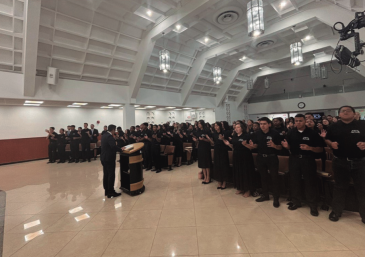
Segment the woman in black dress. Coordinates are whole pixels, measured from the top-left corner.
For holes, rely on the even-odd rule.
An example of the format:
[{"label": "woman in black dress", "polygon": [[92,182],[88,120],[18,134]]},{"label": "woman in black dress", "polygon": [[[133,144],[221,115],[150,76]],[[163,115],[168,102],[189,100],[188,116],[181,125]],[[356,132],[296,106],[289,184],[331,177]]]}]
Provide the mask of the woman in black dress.
[{"label": "woman in black dress", "polygon": [[198,130],[196,133],[196,138],[194,138],[194,141],[198,141],[198,167],[202,169],[204,176],[204,180],[201,184],[208,184],[211,182],[210,177],[210,169],[212,161],[211,154],[211,144],[209,139],[211,134],[210,133],[210,132],[207,128],[204,121],[200,120],[198,123]]},{"label": "woman in black dress", "polygon": [[228,140],[224,140],[224,143],[233,149],[233,179],[234,187],[237,189],[236,194],[244,193],[243,197],[248,197],[255,191],[254,184],[254,162],[249,143],[250,134],[246,133],[247,129],[246,125],[241,122],[237,122],[235,128],[235,134],[230,143]]},{"label": "woman in black dress", "polygon": [[214,129],[215,131],[212,138],[208,139],[214,144],[214,179],[218,181],[218,185],[217,189],[222,189],[222,190],[226,188],[226,183],[228,175],[229,167],[229,160],[228,153],[229,147],[225,145],[224,141],[222,140],[228,140],[227,133],[223,130],[221,122],[216,122],[214,125]]},{"label": "woman in black dress", "polygon": [[[173,139],[173,144],[175,147],[175,158],[176,160],[175,165],[176,167],[180,167],[181,165],[183,150],[183,143],[185,138],[186,138],[183,133],[183,129],[180,129],[178,124],[175,124],[174,128]],[[186,124],[181,124],[184,125]]]}]

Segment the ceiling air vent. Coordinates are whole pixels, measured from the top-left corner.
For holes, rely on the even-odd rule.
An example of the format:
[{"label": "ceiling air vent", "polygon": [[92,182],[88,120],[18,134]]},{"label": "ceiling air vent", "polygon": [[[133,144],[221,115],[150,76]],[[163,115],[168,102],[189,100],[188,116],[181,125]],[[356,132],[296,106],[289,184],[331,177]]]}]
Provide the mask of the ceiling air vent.
[{"label": "ceiling air vent", "polygon": [[275,42],[274,40],[264,40],[266,41],[262,41],[256,44],[256,48],[266,48],[271,46],[276,43]]},{"label": "ceiling air vent", "polygon": [[228,25],[233,23],[238,20],[239,16],[239,13],[235,11],[226,11],[218,15],[217,19],[216,17],[216,22],[219,24],[224,25]]}]

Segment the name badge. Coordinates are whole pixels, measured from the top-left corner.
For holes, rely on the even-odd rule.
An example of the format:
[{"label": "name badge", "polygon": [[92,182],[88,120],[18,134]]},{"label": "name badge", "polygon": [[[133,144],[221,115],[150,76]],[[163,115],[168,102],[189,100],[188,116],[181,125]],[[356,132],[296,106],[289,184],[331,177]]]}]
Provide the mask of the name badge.
[{"label": "name badge", "polygon": [[351,133],[360,133],[360,131],[358,130],[352,130]]},{"label": "name badge", "polygon": [[267,138],[265,139],[272,140],[272,137],[271,136],[267,136]]},{"label": "name badge", "polygon": [[207,135],[203,134],[202,133],[201,137],[205,137]]},{"label": "name badge", "polygon": [[310,140],[309,137],[303,137],[303,140]]},{"label": "name badge", "polygon": [[240,142],[241,142],[245,141],[242,139],[237,140]]}]

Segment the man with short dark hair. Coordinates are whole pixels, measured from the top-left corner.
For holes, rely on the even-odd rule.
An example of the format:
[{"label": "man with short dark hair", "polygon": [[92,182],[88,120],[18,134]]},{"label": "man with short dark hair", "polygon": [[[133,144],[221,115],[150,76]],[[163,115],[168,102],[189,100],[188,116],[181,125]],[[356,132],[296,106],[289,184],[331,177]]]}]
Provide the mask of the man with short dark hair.
[{"label": "man with short dark hair", "polygon": [[305,120],[310,119],[314,121],[314,117],[312,113],[306,113],[305,116]]},{"label": "man with short dark hair", "polygon": [[257,202],[261,202],[270,200],[269,195],[269,190],[270,176],[271,176],[273,188],[273,196],[274,198],[273,205],[276,209],[280,206],[279,199],[280,195],[279,186],[279,174],[278,176],[279,161],[277,155],[277,151],[282,149],[279,133],[271,128],[271,120],[266,117],[259,118],[260,130],[253,134],[252,139],[250,142],[250,147],[258,149],[257,164],[257,168],[261,176],[261,180],[263,193],[261,197],[255,200]]},{"label": "man with short dark hair", "polygon": [[90,129],[88,129],[88,123],[84,123],[84,130],[83,128],[81,132],[82,138],[81,136],[82,154],[83,161],[81,162],[86,162],[86,160],[87,158],[89,163],[91,160],[90,145],[92,137],[92,133]]},{"label": "man with short dark hair", "polygon": [[137,125],[136,128],[135,135],[137,138],[141,136],[141,129],[139,125]]},{"label": "man with short dark hair", "polygon": [[66,141],[66,137],[65,132],[63,128],[62,127],[59,131],[59,133],[57,139],[57,147],[59,160],[58,164],[61,163],[65,163],[66,154],[65,153]]},{"label": "man with short dark hair", "polygon": [[50,127],[48,131],[47,129],[45,130],[48,134],[47,138],[49,141],[48,150],[49,160],[46,164],[55,163],[57,146],[57,134],[54,130],[56,129],[54,127]]},{"label": "man with short dark hair", "polygon": [[76,129],[75,131],[75,125],[71,125],[71,131],[69,136],[70,140],[70,145],[71,157],[69,161],[69,163],[75,162],[76,163],[80,162],[79,161],[79,145],[81,137],[81,136]]},{"label": "man with short dark hair", "polygon": [[301,181],[304,179],[306,199],[310,208],[310,214],[313,216],[318,216],[317,203],[317,167],[315,159],[315,153],[319,153],[323,151],[322,142],[323,141],[319,135],[311,129],[306,127],[305,118],[304,114],[297,114],[295,117],[295,121],[296,127],[289,131],[286,138],[281,142],[282,146],[289,150],[290,150],[289,164],[290,184],[292,200],[288,208],[290,210],[295,210],[301,207],[302,200]]},{"label": "man with short dark hair", "polygon": [[332,164],[332,171],[333,169],[335,183],[333,195],[332,211],[329,216],[330,221],[338,221],[345,206],[347,188],[348,190],[351,178],[353,179],[354,186],[356,190],[359,204],[359,211],[363,223],[365,223],[365,123],[362,121],[355,120],[355,109],[351,106],[343,106],[339,108],[339,115],[341,120],[335,123],[328,128],[327,134],[325,140],[328,146],[330,146],[333,150],[334,157]]},{"label": "man with short dark hair", "polygon": [[148,128],[148,123],[144,123],[142,124],[141,125],[141,130],[140,139],[139,141],[144,143],[143,151],[142,153],[143,155],[144,167],[146,170],[147,171],[152,169],[152,132],[146,128]]},{"label": "man with short dark hair", "polygon": [[103,130],[101,134],[102,136],[106,133],[107,133],[108,130],[106,129],[109,128],[105,125]]},{"label": "man with short dark hair", "polygon": [[327,115],[327,119],[329,123],[329,125],[332,125],[333,123],[333,116],[331,115]]},{"label": "man with short dark hair", "polygon": [[95,129],[94,124],[91,124],[91,129],[90,127],[92,138],[91,142],[93,143],[97,143],[99,134],[98,129]]},{"label": "man with short dark hair", "polygon": [[105,195],[109,198],[117,197],[121,195],[121,193],[117,193],[114,188],[115,180],[116,156],[116,152],[124,150],[126,148],[119,148],[116,143],[114,137],[116,126],[112,124],[108,126],[108,132],[103,135],[101,141],[101,147],[102,149],[100,158],[103,168],[103,174],[104,172],[103,181],[103,186],[105,191]]}]

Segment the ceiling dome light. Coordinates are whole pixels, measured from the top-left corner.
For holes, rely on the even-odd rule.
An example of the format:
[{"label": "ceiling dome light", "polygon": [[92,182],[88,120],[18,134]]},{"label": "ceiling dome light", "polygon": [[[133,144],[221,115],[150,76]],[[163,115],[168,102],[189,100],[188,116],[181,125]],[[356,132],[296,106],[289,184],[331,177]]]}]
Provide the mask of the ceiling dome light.
[{"label": "ceiling dome light", "polygon": [[280,4],[281,9],[282,8],[285,7],[287,3],[285,2],[287,1],[282,1]]},{"label": "ceiling dome light", "polygon": [[306,42],[307,41],[311,39],[311,36],[309,35],[305,37]]},{"label": "ceiling dome light", "polygon": [[251,37],[256,37],[264,33],[264,25],[263,8],[263,4],[262,0],[251,0],[247,5],[247,10],[248,30],[248,35]]},{"label": "ceiling dome light", "polygon": [[303,61],[302,47],[302,43],[301,42],[297,42],[290,45],[291,63],[295,65],[298,65],[302,63]]},{"label": "ceiling dome light", "polygon": [[176,29],[179,30],[181,29],[181,25],[177,24],[179,25],[176,25]]},{"label": "ceiling dome light", "polygon": [[153,11],[149,10],[146,12],[148,16],[152,16],[152,12]]},{"label": "ceiling dome light", "polygon": [[207,37],[205,37],[204,41],[207,43],[209,40],[209,38]]}]

